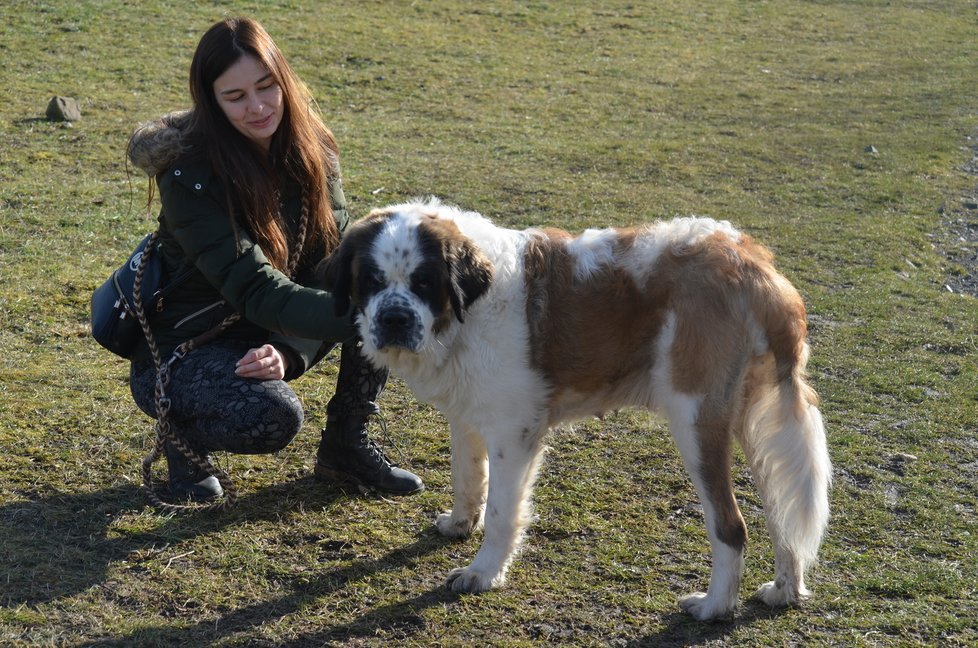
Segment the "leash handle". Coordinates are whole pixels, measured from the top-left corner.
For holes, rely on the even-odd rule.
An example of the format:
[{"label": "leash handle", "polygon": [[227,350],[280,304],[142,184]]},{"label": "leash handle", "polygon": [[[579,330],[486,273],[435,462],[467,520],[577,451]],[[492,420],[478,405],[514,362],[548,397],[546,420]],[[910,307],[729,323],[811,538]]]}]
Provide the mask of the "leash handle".
[{"label": "leash handle", "polygon": [[[157,374],[154,394],[157,416],[154,428],[156,434],[152,450],[142,461],[143,485],[150,501],[155,507],[169,511],[189,510],[214,511],[225,510],[236,502],[238,495],[236,487],[226,472],[215,467],[206,456],[202,456],[189,446],[171,430],[169,419],[171,401],[165,394],[170,382],[172,366],[189,351],[215,338],[240,318],[239,313],[233,313],[212,329],[178,346],[168,361],[163,362],[142,303],[142,283],[149,257],[154,253],[160,230],[156,230],[151,236],[140,259],[134,279],[133,307],[149,347]],[[172,445],[197,467],[218,480],[225,492],[225,498],[215,503],[203,505],[174,504],[163,501],[152,485],[152,465],[164,452],[164,445],[168,442]]]}]

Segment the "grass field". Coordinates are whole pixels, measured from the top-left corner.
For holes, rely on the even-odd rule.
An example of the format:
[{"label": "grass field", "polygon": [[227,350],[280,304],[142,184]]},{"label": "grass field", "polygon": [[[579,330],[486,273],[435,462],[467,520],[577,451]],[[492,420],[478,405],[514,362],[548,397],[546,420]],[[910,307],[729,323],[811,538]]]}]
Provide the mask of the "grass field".
[{"label": "grass field", "polygon": [[[976,221],[976,178],[966,173],[978,124],[978,17],[974,3],[947,0],[562,2],[366,1],[170,2],[5,0],[0,12],[0,412],[0,645],[144,646],[777,645],[897,646],[978,645],[978,300],[946,289],[947,277],[976,271],[947,258],[961,244],[943,226],[949,218]],[[345,186],[353,214],[416,195],[436,194],[508,226],[555,225],[574,230],[694,214],[728,219],[777,251],[781,270],[800,288],[809,309],[812,381],[822,397],[835,473],[832,522],[811,584],[815,595],[803,608],[773,611],[746,600],[732,621],[701,625],[679,612],[676,597],[708,584],[707,540],[691,486],[660,420],[629,411],[555,433],[537,491],[537,516],[506,588],[479,596],[456,596],[441,588],[446,573],[474,556],[480,539],[452,543],[436,536],[431,520],[451,502],[447,432],[444,420],[394,380],[380,403],[407,464],[427,481],[426,493],[398,500],[348,495],[312,482],[311,466],[336,372],[336,357],[293,384],[307,407],[306,431],[275,457],[220,456],[243,494],[236,508],[222,514],[163,515],[147,505],[138,470],[153,430],[128,396],[127,367],[88,338],[89,294],[154,225],[142,208],[147,182],[124,165],[125,139],[137,123],[187,105],[186,77],[194,44],[207,26],[227,12],[252,14],[263,22],[311,88],[342,147]],[[735,480],[751,536],[743,594],[771,578],[771,551],[756,493],[741,462]],[[45,105],[55,93],[78,98],[84,118],[70,126],[44,120]]]}]

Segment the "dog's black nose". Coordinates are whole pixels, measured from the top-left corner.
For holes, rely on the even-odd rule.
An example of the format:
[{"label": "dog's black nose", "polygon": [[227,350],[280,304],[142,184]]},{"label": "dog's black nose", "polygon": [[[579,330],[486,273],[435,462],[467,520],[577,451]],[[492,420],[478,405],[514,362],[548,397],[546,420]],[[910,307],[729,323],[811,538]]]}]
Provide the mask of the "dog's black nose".
[{"label": "dog's black nose", "polygon": [[398,330],[407,328],[413,325],[414,317],[411,311],[405,308],[389,308],[381,313],[380,317],[380,321],[383,327],[388,330]]},{"label": "dog's black nose", "polygon": [[416,312],[409,308],[401,306],[390,306],[379,311],[376,316],[373,332],[375,344],[379,348],[392,347],[399,347],[417,352],[423,336],[421,323]]}]

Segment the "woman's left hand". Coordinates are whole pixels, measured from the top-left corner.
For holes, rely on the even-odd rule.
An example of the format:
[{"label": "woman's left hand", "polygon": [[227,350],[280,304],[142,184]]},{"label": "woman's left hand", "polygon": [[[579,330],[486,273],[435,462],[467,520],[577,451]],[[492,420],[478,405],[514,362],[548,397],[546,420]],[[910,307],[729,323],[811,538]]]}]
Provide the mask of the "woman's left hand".
[{"label": "woman's left hand", "polygon": [[284,379],[288,366],[288,361],[272,344],[266,344],[258,348],[251,349],[236,363],[235,373],[240,377],[264,380],[280,380]]}]

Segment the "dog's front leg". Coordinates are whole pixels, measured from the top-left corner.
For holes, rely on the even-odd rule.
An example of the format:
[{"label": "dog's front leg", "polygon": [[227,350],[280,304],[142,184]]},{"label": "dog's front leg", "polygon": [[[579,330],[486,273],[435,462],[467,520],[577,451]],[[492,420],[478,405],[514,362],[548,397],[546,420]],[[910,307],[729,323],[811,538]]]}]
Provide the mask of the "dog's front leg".
[{"label": "dog's front leg", "polygon": [[436,527],[443,536],[452,537],[465,537],[482,527],[487,487],[487,453],[485,444],[478,432],[470,426],[461,423],[451,422],[451,474],[453,490],[453,510],[440,514],[436,519]]},{"label": "dog's front leg", "polygon": [[496,435],[486,440],[489,457],[489,473],[488,496],[485,508],[485,534],[483,543],[472,563],[466,567],[453,570],[448,577],[447,586],[457,592],[481,592],[503,584],[510,564],[522,538],[523,531],[530,518],[530,496],[542,454],[541,434],[525,434],[507,437]]}]

